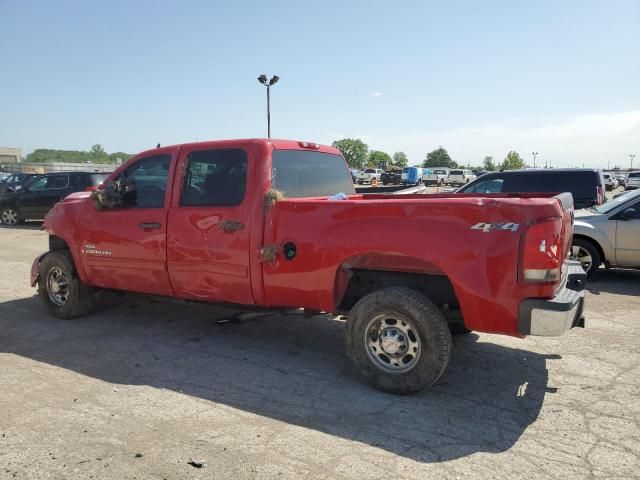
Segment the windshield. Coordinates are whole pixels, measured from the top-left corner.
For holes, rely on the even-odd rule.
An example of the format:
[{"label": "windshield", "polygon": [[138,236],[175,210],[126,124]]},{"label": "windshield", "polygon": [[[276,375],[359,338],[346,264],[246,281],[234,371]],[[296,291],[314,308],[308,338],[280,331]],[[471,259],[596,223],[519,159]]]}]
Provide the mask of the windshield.
[{"label": "windshield", "polygon": [[623,194],[618,197],[611,200],[604,204],[597,206],[592,207],[591,210],[603,214],[605,214],[630,201],[640,197],[640,189],[636,189]]},{"label": "windshield", "polygon": [[[297,150],[275,150],[272,155],[272,184],[274,188],[283,192],[286,198],[295,198],[321,196],[330,196],[338,193],[355,194],[353,184],[344,159],[338,155],[318,152]],[[374,173],[374,169],[369,169],[365,171]]]}]

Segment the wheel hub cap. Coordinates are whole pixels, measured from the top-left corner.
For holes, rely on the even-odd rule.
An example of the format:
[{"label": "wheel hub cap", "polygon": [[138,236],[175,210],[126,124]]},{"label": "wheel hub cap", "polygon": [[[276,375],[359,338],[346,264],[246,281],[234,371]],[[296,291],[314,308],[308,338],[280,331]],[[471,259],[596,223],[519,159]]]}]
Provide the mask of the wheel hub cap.
[{"label": "wheel hub cap", "polygon": [[18,222],[17,221],[17,213],[15,210],[7,209],[2,212],[2,223],[6,224],[7,225],[13,225]]},{"label": "wheel hub cap", "polygon": [[394,315],[379,315],[371,319],[365,331],[365,336],[364,340],[368,355],[376,367],[387,372],[405,372],[415,367],[422,352],[421,342],[416,328],[409,319],[394,313]]},{"label": "wheel hub cap", "polygon": [[47,280],[46,285],[49,298],[51,302],[58,306],[61,306],[65,304],[68,298],[69,293],[68,282],[64,273],[59,267],[52,267],[47,276]]}]

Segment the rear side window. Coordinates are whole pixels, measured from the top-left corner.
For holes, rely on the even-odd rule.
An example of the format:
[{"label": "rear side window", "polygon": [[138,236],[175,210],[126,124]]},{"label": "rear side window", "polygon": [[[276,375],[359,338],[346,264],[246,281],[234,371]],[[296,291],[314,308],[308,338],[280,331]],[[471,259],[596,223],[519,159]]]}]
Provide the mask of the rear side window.
[{"label": "rear side window", "polygon": [[628,178],[640,178],[640,172],[632,172],[628,174]]},{"label": "rear side window", "polygon": [[553,174],[543,174],[531,173],[529,174],[518,174],[506,175],[503,190],[505,192],[554,192],[554,183]]},{"label": "rear side window", "polygon": [[471,185],[471,187],[464,190],[464,193],[501,193],[503,187],[504,179],[500,178],[492,178],[494,179],[483,180]]},{"label": "rear side window", "polygon": [[555,185],[553,191],[558,193],[567,192],[571,192],[574,198],[574,200],[578,198],[595,198],[597,194],[596,188],[599,183],[598,179],[599,175],[595,172],[577,172],[573,173],[560,173],[555,176]]},{"label": "rear side window", "polygon": [[75,183],[76,187],[80,189],[84,189],[90,185],[90,180],[89,175],[77,175],[75,178]]},{"label": "rear side window", "polygon": [[[344,160],[341,156],[327,153],[297,150],[274,150],[272,156],[272,187],[285,193],[285,197],[296,198],[318,196],[329,196],[338,193],[355,194],[353,184]],[[375,169],[367,169],[364,173],[376,173]]]},{"label": "rear side window", "polygon": [[247,153],[241,149],[211,149],[189,153],[183,184],[180,203],[181,206],[235,206],[241,204],[245,196],[247,177]]}]

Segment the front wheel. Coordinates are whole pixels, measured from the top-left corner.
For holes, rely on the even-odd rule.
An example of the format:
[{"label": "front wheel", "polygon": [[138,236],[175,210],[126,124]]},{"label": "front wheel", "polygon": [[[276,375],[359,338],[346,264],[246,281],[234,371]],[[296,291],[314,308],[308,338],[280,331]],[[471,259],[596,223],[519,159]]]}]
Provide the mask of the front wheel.
[{"label": "front wheel", "polygon": [[70,253],[66,251],[53,251],[44,256],[41,261],[38,272],[38,292],[45,307],[50,314],[61,319],[69,319],[81,316],[89,312],[93,305],[94,298],[92,289],[82,283],[77,274]]},{"label": "front wheel", "polygon": [[570,259],[579,261],[588,278],[592,278],[594,276],[600,265],[602,260],[597,247],[590,241],[580,238],[574,238],[572,243]]},{"label": "front wheel", "polygon": [[389,287],[370,293],[359,300],[349,314],[346,330],[346,350],[350,359],[358,370],[375,388],[389,393],[402,394],[410,394],[432,386],[444,372],[448,364],[452,347],[452,339],[446,320],[436,305],[418,292],[402,287]]}]

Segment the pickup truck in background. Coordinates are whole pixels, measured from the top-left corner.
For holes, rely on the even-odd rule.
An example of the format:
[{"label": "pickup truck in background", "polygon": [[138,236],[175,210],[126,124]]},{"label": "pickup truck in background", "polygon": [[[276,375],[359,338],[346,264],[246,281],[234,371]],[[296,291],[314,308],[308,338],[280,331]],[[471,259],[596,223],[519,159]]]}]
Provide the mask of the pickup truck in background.
[{"label": "pickup truck in background", "polygon": [[372,183],[372,180],[375,178],[378,182],[381,181],[381,177],[383,173],[383,169],[372,168],[368,168],[363,170],[357,178],[358,185],[359,184]]},{"label": "pickup truck in background", "polygon": [[423,174],[422,179],[424,185],[432,185],[443,186],[447,181],[449,174],[449,168],[435,168],[430,170],[427,169]]},{"label": "pickup truck in background", "polygon": [[49,235],[49,250],[34,260],[30,282],[37,287],[44,306],[54,316],[65,319],[87,315],[94,303],[94,293],[101,289],[120,290],[235,306],[239,309],[289,310],[297,307],[310,314],[325,312],[347,316],[345,332],[347,355],[360,373],[375,387],[391,393],[411,393],[432,385],[445,372],[452,350],[451,331],[481,331],[521,337],[528,335],[555,336],[582,324],[585,276],[580,264],[567,259],[573,233],[573,208],[570,194],[528,194],[416,195],[355,195],[347,165],[337,149],[312,143],[282,140],[252,139],[193,143],[159,148],[140,153],[118,168],[96,191],[71,194],[49,211],[43,227]]}]

